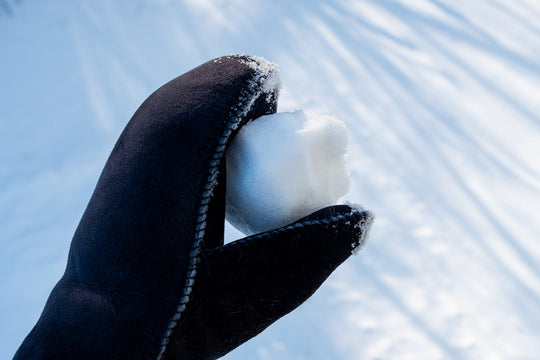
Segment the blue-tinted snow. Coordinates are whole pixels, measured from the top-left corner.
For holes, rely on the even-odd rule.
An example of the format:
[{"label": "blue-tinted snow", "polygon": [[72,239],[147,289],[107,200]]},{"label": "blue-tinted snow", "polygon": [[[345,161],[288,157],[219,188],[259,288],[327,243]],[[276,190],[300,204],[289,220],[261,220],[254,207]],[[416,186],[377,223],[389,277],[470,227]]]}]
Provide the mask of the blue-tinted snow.
[{"label": "blue-tinted snow", "polygon": [[253,359],[532,359],[540,354],[540,248],[536,243],[540,235],[540,67],[540,5],[532,0],[511,1],[363,1],[207,0],[67,1],[5,0],[0,17],[0,358],[10,358],[38,317],[51,288],[63,272],[70,239],[117,136],[139,104],[161,84],[211,58],[230,53],[246,53],[264,57],[279,64],[284,85],[279,111],[308,108],[342,118],[350,130],[351,200],[360,202],[378,215],[367,246],[337,270],[313,298],[254,339],[224,358],[228,360]]}]

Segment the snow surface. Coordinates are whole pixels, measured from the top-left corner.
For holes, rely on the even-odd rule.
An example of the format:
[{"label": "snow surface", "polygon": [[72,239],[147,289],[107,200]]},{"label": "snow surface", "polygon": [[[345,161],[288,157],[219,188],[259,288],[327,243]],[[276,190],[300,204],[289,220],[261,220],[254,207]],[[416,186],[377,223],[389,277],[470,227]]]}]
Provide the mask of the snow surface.
[{"label": "snow surface", "polygon": [[299,110],[294,112],[286,112],[263,116],[243,126],[227,149],[227,194],[226,219],[234,226],[245,234],[250,235],[287,225],[324,207],[336,204],[338,200],[348,192],[350,187],[350,177],[346,167],[347,131],[345,124],[336,118]]},{"label": "snow surface", "polygon": [[[417,0],[405,1],[351,0],[320,1],[210,0],[68,1],[4,0],[12,12],[0,11],[0,359],[9,359],[39,317],[47,297],[65,267],[70,240],[106,160],[120,132],[137,107],[152,91],[176,76],[212,58],[233,53],[255,54],[279,64],[283,83],[279,112],[303,108],[337,116],[349,127],[349,168],[352,180],[350,196],[378,215],[366,247],[339,267],[311,299],[252,340],[223,358],[228,360],[311,359],[536,359],[540,353],[540,198],[540,40],[540,2],[531,0]],[[243,235],[227,226],[228,239]]]}]

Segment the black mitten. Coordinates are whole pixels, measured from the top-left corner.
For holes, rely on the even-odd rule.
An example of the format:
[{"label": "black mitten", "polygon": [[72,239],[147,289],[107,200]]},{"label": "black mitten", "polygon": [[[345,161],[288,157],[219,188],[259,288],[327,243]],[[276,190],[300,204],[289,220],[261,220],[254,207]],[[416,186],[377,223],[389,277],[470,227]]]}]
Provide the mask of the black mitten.
[{"label": "black mitten", "polygon": [[325,208],[288,226],[223,245],[225,194],[225,148],[239,128],[249,121],[276,111],[277,91],[273,81],[277,75],[274,66],[262,59],[245,56],[226,56],[206,63],[171,81],[152,94],[139,108],[122,133],[109,158],[72,241],[66,271],[51,293],[40,319],[16,353],[15,359],[216,359],[259,333],[272,323],[298,306],[310,296],[339,264],[351,254],[351,250],[363,242],[372,219],[371,213],[344,205]]}]

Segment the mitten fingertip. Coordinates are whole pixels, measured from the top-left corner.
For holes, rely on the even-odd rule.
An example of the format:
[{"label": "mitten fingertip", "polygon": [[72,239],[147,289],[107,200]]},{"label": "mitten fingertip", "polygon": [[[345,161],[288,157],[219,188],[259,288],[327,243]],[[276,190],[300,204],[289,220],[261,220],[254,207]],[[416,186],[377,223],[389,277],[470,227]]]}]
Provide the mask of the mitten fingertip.
[{"label": "mitten fingertip", "polygon": [[348,203],[347,205],[351,207],[351,212],[355,212],[359,213],[360,217],[358,221],[353,225],[355,235],[352,240],[351,247],[352,248],[351,253],[356,256],[365,246],[367,242],[371,228],[375,218],[374,214],[370,211],[366,210],[358,204],[352,204]]}]

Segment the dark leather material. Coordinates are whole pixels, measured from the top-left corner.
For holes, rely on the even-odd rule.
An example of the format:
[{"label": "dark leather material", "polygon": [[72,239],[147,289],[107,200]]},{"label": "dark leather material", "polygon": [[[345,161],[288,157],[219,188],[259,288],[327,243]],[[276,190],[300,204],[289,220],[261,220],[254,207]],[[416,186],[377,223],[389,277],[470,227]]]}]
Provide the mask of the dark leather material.
[{"label": "dark leather material", "polygon": [[51,293],[41,317],[15,355],[15,359],[215,359],[259,333],[273,322],[299,305],[312,294],[335,268],[350,255],[352,246],[365,237],[363,232],[371,221],[370,213],[343,206],[327,208],[288,227],[258,235],[223,246],[225,191],[225,148],[238,129],[248,121],[276,111],[277,89],[268,86],[274,70],[259,66],[263,60],[244,56],[228,56],[205,63],[161,87],[144,102],[124,129],[107,162],[72,241],[66,271]]},{"label": "dark leather material", "polygon": [[205,250],[191,301],[186,313],[184,321],[174,335],[174,344],[164,358],[169,359],[216,359],[258,334],[279,318],[293,310],[310,297],[339,264],[349,257],[353,248],[371,222],[371,213],[344,206],[337,206],[324,209],[291,225],[271,232],[255,235],[218,248]]}]

